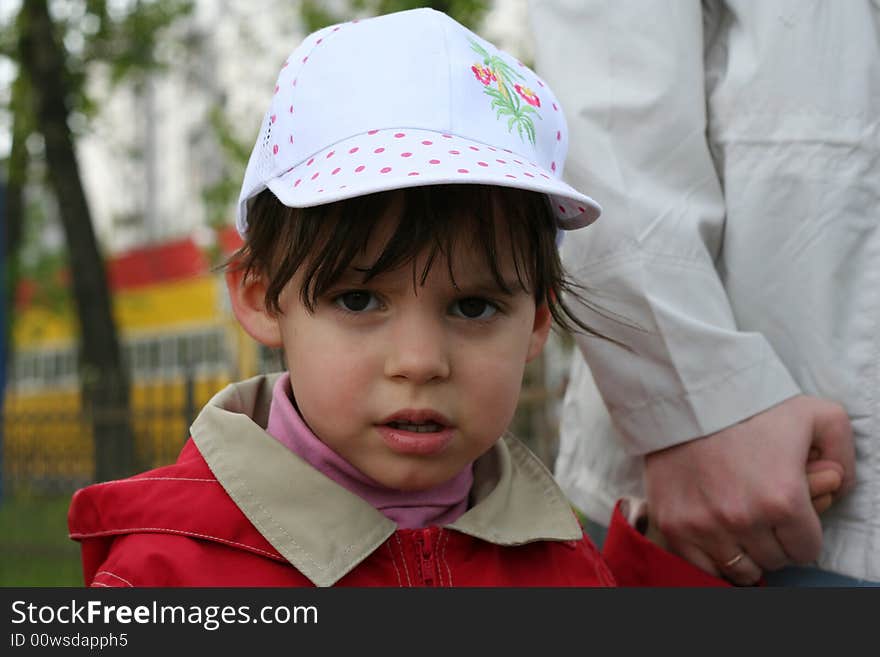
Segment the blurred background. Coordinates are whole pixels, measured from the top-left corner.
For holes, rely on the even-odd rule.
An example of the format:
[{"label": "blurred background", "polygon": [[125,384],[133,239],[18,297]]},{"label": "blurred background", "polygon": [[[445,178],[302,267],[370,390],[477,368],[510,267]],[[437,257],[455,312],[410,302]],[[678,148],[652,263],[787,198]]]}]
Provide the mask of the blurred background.
[{"label": "blurred background", "polygon": [[[0,586],[81,586],[78,546],[67,538],[66,513],[72,491],[92,482],[117,478],[172,462],[188,436],[188,426],[202,405],[227,382],[281,368],[277,354],[256,345],[234,322],[216,266],[240,244],[233,225],[234,207],[245,166],[281,64],[307,33],[331,23],[421,6],[439,8],[528,64],[531,58],[525,0],[448,0],[442,3],[389,0],[0,0],[0,302]],[[557,410],[565,384],[567,342],[556,335],[542,358],[529,365],[513,429],[549,466],[556,456]]]}]

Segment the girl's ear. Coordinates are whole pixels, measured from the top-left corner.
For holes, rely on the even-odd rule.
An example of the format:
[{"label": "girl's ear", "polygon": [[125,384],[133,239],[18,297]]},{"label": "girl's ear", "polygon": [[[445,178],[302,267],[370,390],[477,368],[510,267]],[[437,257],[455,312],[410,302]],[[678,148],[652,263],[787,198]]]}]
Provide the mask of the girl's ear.
[{"label": "girl's ear", "polygon": [[530,361],[537,357],[541,352],[547,340],[552,322],[552,317],[548,305],[545,301],[536,307],[535,317],[533,329],[530,339],[526,362]]},{"label": "girl's ear", "polygon": [[225,273],[226,284],[234,314],[240,324],[249,335],[262,344],[271,348],[280,348],[282,344],[280,327],[276,316],[269,311],[265,304],[266,285],[263,277],[252,274],[246,277],[243,270],[230,270]]}]

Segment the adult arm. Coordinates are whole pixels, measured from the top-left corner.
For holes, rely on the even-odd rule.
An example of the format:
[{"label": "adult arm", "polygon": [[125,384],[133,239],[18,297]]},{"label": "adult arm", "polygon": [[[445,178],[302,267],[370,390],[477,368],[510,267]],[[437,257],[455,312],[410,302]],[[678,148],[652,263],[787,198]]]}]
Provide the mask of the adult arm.
[{"label": "adult arm", "polygon": [[569,122],[571,148],[565,178],[603,203],[604,215],[593,227],[566,236],[562,256],[570,272],[588,287],[593,308],[581,307],[583,320],[630,347],[582,337],[577,340],[628,453],[646,456],[646,484],[650,504],[673,550],[710,572],[743,550],[755,559],[743,559],[733,577],[744,584],[763,569],[815,559],[821,542],[821,529],[809,496],[803,471],[812,445],[820,434],[821,457],[842,462],[846,488],[852,480],[852,448],[845,430],[825,434],[827,402],[799,396],[800,389],[763,335],[739,329],[718,271],[725,221],[724,197],[706,136],[707,88],[711,89],[714,72],[704,57],[716,34],[718,13],[699,2],[651,3],[533,0],[530,7],[538,69],[560,98]]}]

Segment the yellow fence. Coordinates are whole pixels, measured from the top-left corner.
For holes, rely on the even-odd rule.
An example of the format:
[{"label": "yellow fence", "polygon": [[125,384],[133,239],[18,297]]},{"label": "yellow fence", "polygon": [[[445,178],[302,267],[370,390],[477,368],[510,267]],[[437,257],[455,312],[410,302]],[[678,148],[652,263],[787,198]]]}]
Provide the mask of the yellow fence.
[{"label": "yellow fence", "polygon": [[[6,493],[32,492],[37,493],[66,492],[94,481],[94,444],[89,416],[83,409],[79,391],[72,388],[30,394],[8,395],[3,415],[4,439],[3,443],[4,487]],[[134,437],[135,470],[144,470],[173,462],[188,437],[189,426],[197,411],[229,380],[221,375],[189,379],[185,377],[153,383],[138,383],[131,388],[131,424]]]}]

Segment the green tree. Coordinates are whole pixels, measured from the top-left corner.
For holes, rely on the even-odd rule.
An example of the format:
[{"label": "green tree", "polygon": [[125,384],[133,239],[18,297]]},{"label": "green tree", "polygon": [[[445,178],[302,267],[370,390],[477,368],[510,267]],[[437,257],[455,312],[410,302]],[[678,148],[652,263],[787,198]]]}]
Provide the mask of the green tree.
[{"label": "green tree", "polygon": [[342,9],[335,11],[327,7],[328,3],[317,0],[303,0],[301,7],[301,17],[309,32],[329,25],[347,20],[354,16],[368,16],[384,14],[422,7],[430,7],[447,14],[461,23],[473,29],[479,24],[491,4],[490,0],[436,0],[427,2],[416,0],[349,0]]},{"label": "green tree", "polygon": [[[7,240],[9,263],[15,263],[27,215],[22,198],[31,171],[25,141],[34,133],[41,135],[44,145],[45,167],[48,187],[55,196],[64,233],[74,303],[78,321],[81,393],[85,407],[90,410],[95,444],[96,478],[105,480],[129,474],[133,468],[133,436],[130,424],[128,375],[124,367],[105,272],[75,154],[75,135],[71,128],[74,117],[88,117],[94,110],[84,85],[90,66],[99,61],[110,65],[114,82],[135,77],[159,67],[154,45],[159,32],[192,8],[189,0],[160,0],[136,3],[128,13],[111,16],[106,0],[85,0],[67,3],[68,13],[77,23],[53,20],[46,0],[23,0],[12,31],[6,25],[0,43],[4,53],[18,63],[18,74],[9,102],[13,126],[13,143],[7,166],[9,189]],[[83,44],[78,54],[64,45],[70,34],[78,34]],[[10,286],[15,286],[17,265],[10,264]]]}]

